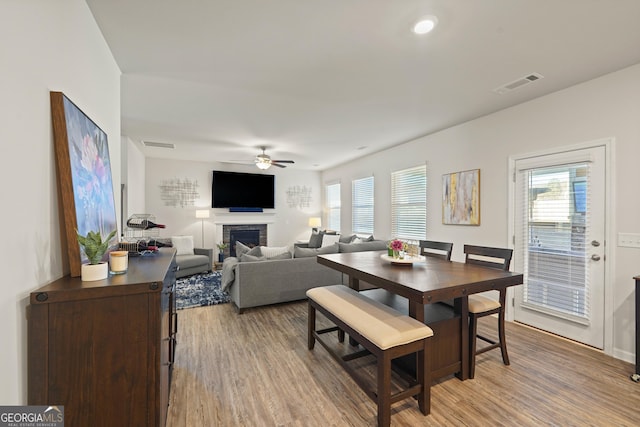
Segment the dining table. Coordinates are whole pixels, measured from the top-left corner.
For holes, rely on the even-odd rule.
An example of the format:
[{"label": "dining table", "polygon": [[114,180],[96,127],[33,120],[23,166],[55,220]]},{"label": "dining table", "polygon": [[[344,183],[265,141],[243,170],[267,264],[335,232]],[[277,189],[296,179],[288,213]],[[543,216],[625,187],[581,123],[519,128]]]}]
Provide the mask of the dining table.
[{"label": "dining table", "polygon": [[317,262],[343,273],[343,283],[364,294],[409,315],[431,327],[434,331],[431,360],[433,380],[453,374],[461,380],[468,380],[471,357],[469,348],[470,340],[476,338],[469,336],[468,296],[477,293],[501,289],[523,283],[523,274],[460,262],[450,261],[433,257],[417,256],[415,262],[404,261],[395,263],[387,256],[387,252],[367,251],[361,252],[326,254],[317,256]]}]

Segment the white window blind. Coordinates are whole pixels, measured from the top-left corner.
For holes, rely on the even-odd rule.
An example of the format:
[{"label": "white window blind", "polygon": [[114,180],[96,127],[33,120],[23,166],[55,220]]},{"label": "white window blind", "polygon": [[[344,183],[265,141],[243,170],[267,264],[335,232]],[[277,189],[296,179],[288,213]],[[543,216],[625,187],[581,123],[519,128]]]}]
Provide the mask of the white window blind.
[{"label": "white window blind", "polygon": [[327,223],[326,228],[330,230],[340,231],[341,199],[341,187],[340,183],[326,185],[326,195],[327,217]]},{"label": "white window blind", "polygon": [[588,324],[590,317],[590,285],[587,258],[590,224],[590,189],[589,162],[550,167],[542,167],[519,171],[521,199],[525,205],[522,210],[523,237],[520,249],[524,256],[524,287],[522,306],[579,323]]},{"label": "white window blind", "polygon": [[394,238],[422,240],[426,238],[426,188],[427,184],[426,171],[426,165],[415,167],[394,172],[391,175],[392,193],[391,197],[392,219],[392,234]]},{"label": "white window blind", "polygon": [[373,234],[374,230],[374,177],[372,176],[352,181],[352,232],[362,234]]}]

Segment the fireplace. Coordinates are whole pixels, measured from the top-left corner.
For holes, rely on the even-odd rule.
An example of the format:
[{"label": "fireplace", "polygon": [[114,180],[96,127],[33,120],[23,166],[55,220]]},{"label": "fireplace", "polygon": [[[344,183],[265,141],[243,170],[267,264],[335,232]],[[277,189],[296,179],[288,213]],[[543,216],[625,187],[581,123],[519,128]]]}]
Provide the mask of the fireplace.
[{"label": "fireplace", "polygon": [[228,244],[228,245],[224,252],[225,257],[231,256],[235,256],[235,245],[236,241],[240,241],[247,246],[251,247],[258,246],[267,246],[267,224],[235,224],[233,225],[223,225],[223,241]]}]

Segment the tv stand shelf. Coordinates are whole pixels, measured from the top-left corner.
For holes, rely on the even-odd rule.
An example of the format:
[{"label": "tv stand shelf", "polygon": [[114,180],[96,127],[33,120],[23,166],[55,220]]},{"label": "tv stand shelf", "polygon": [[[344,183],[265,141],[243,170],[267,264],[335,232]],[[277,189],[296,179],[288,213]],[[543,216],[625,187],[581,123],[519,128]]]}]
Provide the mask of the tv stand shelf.
[{"label": "tv stand shelf", "polygon": [[150,256],[130,258],[128,273],[93,282],[82,282],[80,278],[63,277],[31,293],[28,311],[28,405],[64,405],[66,426],[165,426],[177,330],[174,293],[175,279],[175,249],[164,248]]}]

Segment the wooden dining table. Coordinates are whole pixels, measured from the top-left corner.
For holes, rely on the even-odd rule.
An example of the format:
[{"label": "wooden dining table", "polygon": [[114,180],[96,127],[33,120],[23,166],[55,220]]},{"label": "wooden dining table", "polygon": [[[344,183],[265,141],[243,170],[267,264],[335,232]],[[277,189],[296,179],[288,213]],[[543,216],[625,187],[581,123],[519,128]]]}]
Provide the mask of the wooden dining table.
[{"label": "wooden dining table", "polygon": [[[469,349],[470,340],[468,326],[468,295],[523,284],[523,274],[428,257],[412,264],[394,264],[382,258],[387,252],[368,251],[363,252],[329,254],[317,256],[317,262],[341,272],[348,277],[348,281],[343,281],[352,288],[408,314],[430,326],[434,332],[432,347],[432,378],[435,379],[454,374],[461,380],[468,379],[471,360]],[[452,305],[442,304],[453,301]]]}]

